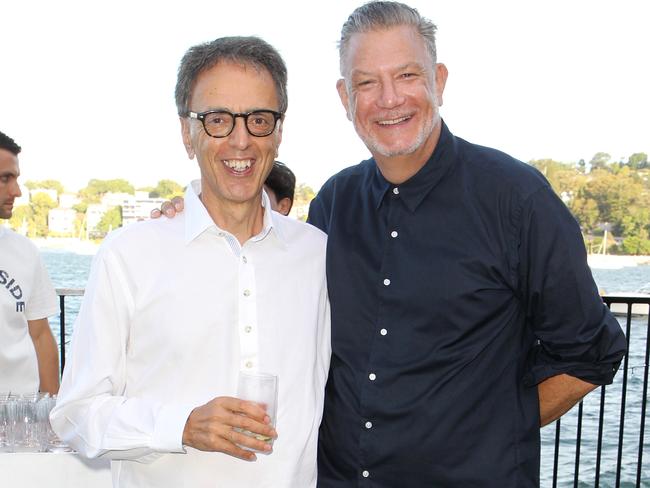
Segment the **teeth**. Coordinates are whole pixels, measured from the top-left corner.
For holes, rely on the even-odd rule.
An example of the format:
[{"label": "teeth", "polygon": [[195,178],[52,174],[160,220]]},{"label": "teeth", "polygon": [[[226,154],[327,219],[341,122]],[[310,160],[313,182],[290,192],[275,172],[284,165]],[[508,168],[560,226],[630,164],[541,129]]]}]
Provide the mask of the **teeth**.
[{"label": "teeth", "polygon": [[389,120],[379,121],[378,123],[381,125],[392,125],[397,124],[404,121],[408,119],[410,117],[401,117],[401,118]]},{"label": "teeth", "polygon": [[253,161],[249,159],[247,160],[223,160],[224,164],[230,168],[236,171],[241,172],[246,170],[251,167]]}]

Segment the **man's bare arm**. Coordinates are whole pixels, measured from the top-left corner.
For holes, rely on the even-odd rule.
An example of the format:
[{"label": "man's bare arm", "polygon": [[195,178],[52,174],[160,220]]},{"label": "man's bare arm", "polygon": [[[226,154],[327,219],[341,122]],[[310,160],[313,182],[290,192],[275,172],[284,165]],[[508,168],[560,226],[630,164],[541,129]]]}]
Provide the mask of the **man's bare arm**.
[{"label": "man's bare arm", "polygon": [[28,325],[30,336],[34,344],[37,358],[40,383],[40,391],[52,394],[58,393],[59,387],[59,363],[57,347],[56,343],[51,331],[47,318],[28,321]]},{"label": "man's bare arm", "polygon": [[542,427],[556,420],[569,410],[587,394],[598,386],[566,374],[561,374],[549,378],[545,380],[538,385],[540,416],[540,421]]}]

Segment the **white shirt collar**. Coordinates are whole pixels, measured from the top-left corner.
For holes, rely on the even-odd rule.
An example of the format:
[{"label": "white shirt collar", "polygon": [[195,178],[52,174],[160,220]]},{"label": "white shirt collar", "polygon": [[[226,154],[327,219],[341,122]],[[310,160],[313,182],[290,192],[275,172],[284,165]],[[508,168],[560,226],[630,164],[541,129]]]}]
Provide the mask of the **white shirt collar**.
[{"label": "white shirt collar", "polygon": [[[220,232],[229,232],[215,224],[199,197],[201,190],[201,180],[193,180],[187,187],[184,195],[186,220],[185,225],[185,244],[191,242],[208,229],[213,228]],[[282,217],[271,209],[270,199],[263,189],[261,199],[261,204],[264,209],[263,227],[260,233],[250,239],[253,241],[259,241],[265,238],[272,230],[278,241],[283,247],[287,247],[288,244],[279,224],[279,221]]]}]

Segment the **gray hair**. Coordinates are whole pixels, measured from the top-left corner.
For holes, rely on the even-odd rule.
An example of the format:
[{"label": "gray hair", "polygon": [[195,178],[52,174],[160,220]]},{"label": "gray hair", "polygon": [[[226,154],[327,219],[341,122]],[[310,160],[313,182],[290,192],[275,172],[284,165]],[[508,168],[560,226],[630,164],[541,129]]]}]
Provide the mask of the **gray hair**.
[{"label": "gray hair", "polygon": [[351,35],[400,26],[411,26],[417,30],[422,37],[432,61],[435,66],[437,57],[435,38],[436,26],[429,20],[421,16],[416,9],[402,3],[391,1],[372,1],[355,9],[343,25],[340,40],[338,44],[340,57],[340,65],[341,75],[344,76],[344,61]]},{"label": "gray hair", "polygon": [[179,117],[187,116],[189,111],[189,102],[192,90],[199,75],[205,71],[224,61],[254,66],[258,70],[265,69],[269,72],[274,82],[279,103],[279,112],[285,113],[288,106],[287,83],[287,71],[286,66],[278,51],[265,41],[257,37],[244,37],[235,36],[219,38],[210,42],[191,47],[182,58],[178,71],[177,82],[175,90],[175,99]]}]

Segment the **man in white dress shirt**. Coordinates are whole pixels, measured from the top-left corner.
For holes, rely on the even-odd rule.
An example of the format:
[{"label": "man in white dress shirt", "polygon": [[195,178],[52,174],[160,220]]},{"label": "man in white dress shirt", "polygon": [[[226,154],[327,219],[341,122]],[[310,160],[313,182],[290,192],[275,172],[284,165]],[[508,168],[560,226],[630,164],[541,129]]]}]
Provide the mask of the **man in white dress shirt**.
[{"label": "man in white dress shirt", "polygon": [[[114,487],[312,487],[316,485],[316,446],[330,353],[330,321],[325,274],[326,235],[313,227],[270,211],[270,202],[262,187],[277,155],[287,103],[285,65],[276,50],[258,38],[223,38],[189,49],[179,67],[176,98],[183,140],[189,159],[197,158],[202,179],[189,185],[185,193],[186,213],[173,220],[163,219],[135,224],[112,233],[103,245],[94,262],[86,292],[75,327],[71,357],[65,368],[59,399],[51,417],[54,429],[61,437],[86,456],[112,458]],[[274,430],[262,406],[235,398],[239,370],[271,373],[279,376],[278,415]],[[235,431],[239,428],[275,438],[273,446]],[[257,455],[239,446],[249,447],[261,453]]]}]

